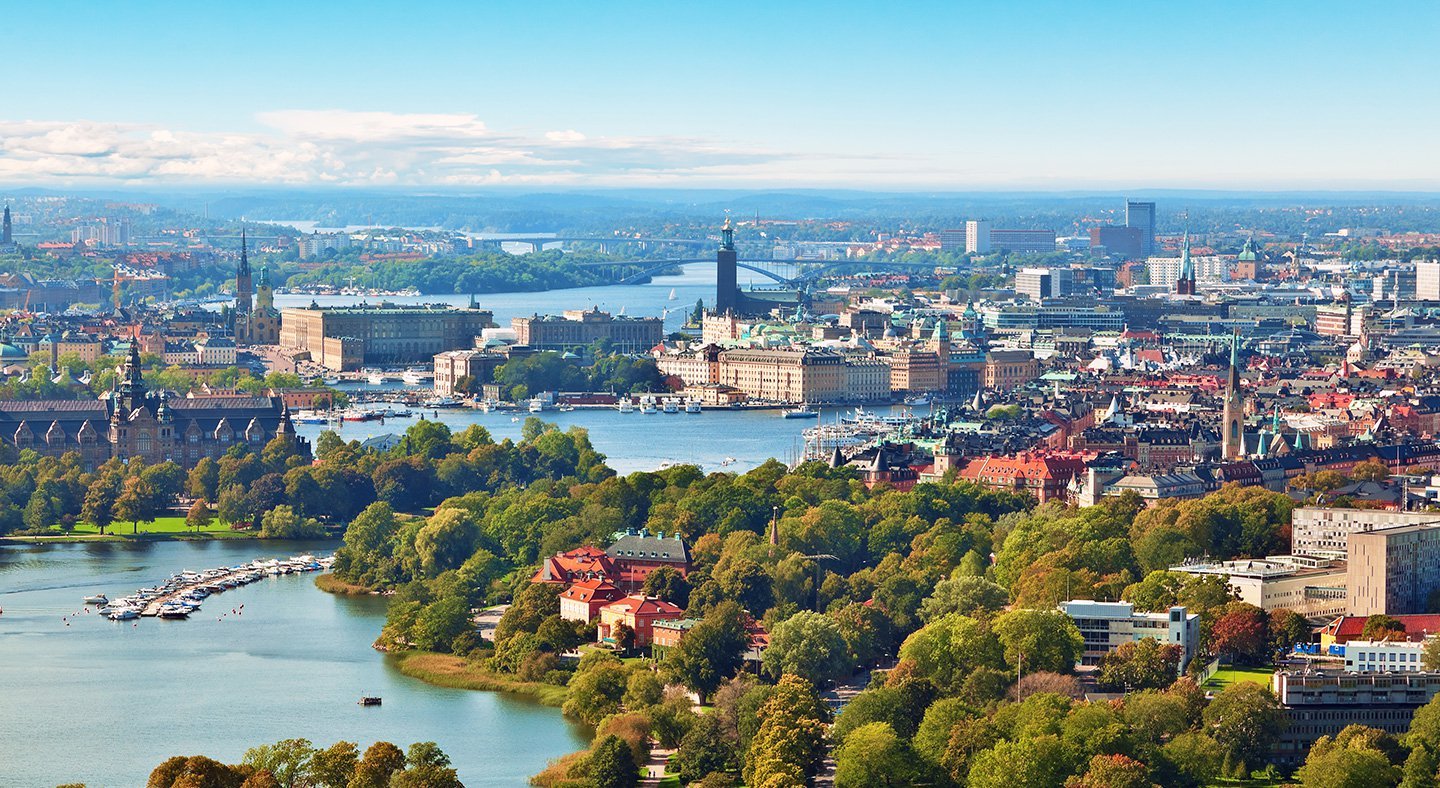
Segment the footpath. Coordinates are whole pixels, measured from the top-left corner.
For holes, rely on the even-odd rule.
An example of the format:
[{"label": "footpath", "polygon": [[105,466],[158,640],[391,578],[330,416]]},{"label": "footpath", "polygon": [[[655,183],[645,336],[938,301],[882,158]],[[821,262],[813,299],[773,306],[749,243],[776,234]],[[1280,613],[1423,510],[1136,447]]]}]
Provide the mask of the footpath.
[{"label": "footpath", "polygon": [[[845,705],[868,686],[872,675],[871,671],[862,669],[838,686],[822,694],[822,700],[828,708],[833,719],[839,716]],[[833,755],[834,742],[827,737],[826,752],[819,770],[812,781],[812,786],[834,786],[836,765]]]}]

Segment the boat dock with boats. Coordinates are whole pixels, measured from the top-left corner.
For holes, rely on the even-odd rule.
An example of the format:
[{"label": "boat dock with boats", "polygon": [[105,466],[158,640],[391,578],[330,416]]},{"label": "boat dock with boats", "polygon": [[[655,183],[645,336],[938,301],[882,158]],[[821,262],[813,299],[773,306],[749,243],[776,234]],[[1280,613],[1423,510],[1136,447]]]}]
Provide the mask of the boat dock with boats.
[{"label": "boat dock with boats", "polygon": [[323,570],[333,565],[333,556],[318,558],[309,554],[283,559],[256,560],[245,564],[202,571],[186,571],[173,575],[160,585],[140,589],[130,595],[112,600],[101,594],[84,598],[86,605],[96,605],[96,612],[114,621],[124,621],[147,617],[175,620],[182,619],[199,610],[203,601],[209,597],[273,576]]}]

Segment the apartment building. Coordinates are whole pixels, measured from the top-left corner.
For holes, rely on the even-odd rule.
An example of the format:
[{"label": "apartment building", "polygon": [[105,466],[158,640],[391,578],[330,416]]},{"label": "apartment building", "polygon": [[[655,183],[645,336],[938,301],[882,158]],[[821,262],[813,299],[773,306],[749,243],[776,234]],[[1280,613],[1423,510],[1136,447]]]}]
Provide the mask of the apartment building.
[{"label": "apartment building", "polygon": [[847,389],[849,375],[843,355],[835,351],[812,348],[778,348],[774,349],[736,349],[721,351],[719,355],[719,383],[744,391],[751,399],[785,402],[819,403],[849,400]]},{"label": "apartment building", "polygon": [[1348,540],[1349,571],[1347,581],[1348,612],[1352,615],[1386,614],[1391,615],[1423,613],[1432,609],[1432,601],[1440,592],[1440,528],[1435,525],[1405,525],[1396,527],[1350,533]]},{"label": "apartment building", "polygon": [[1351,509],[1306,506],[1292,510],[1292,555],[1342,559],[1346,557],[1349,537],[1352,533],[1424,523],[1440,523],[1440,515],[1433,513],[1415,513],[1370,509]]}]

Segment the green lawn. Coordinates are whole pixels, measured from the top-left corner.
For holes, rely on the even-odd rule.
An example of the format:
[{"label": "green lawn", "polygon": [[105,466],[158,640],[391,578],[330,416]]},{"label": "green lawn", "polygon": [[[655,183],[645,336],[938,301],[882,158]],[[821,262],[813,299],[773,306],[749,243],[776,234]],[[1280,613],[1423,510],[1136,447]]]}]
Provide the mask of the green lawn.
[{"label": "green lawn", "polygon": [[[138,532],[130,522],[115,522],[106,527],[105,536],[126,537],[153,535],[163,535],[196,534],[194,530],[187,527],[184,516],[164,516],[150,522],[138,523]],[[215,519],[210,526],[198,532],[212,538],[216,537],[237,538],[254,536],[248,532],[231,530],[227,525]],[[51,530],[54,536],[98,536],[100,532],[93,524],[83,522],[78,524],[68,533],[55,526]]]},{"label": "green lawn", "polygon": [[1204,689],[1219,690],[1238,682],[1250,682],[1269,686],[1274,670],[1267,668],[1242,668],[1232,667],[1218,670],[1211,679],[1204,684]]}]

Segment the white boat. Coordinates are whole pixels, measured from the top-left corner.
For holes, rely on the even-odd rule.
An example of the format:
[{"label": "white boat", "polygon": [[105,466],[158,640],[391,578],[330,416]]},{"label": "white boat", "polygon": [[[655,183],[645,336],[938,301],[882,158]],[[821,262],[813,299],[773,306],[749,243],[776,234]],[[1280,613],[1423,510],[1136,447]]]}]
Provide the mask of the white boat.
[{"label": "white boat", "polygon": [[405,384],[413,386],[421,385],[427,378],[427,374],[415,369],[406,369],[402,375],[402,379]]},{"label": "white boat", "polygon": [[337,385],[342,381],[337,377],[327,377],[322,379],[322,383],[326,386],[330,386],[332,387]]},{"label": "white boat", "polygon": [[688,414],[698,414],[702,413],[702,404],[699,399],[692,397],[685,400],[684,412]]},{"label": "white boat", "polygon": [[327,415],[314,411],[299,411],[291,417],[292,422],[302,424],[326,424],[330,419]]},{"label": "white boat", "polygon": [[83,600],[86,605],[93,605],[102,606],[108,604],[108,599],[106,595],[102,593],[84,597]]},{"label": "white boat", "polygon": [[543,412],[545,408],[545,404],[543,400],[539,398],[534,398],[529,401],[527,408],[529,413],[539,413]]},{"label": "white boat", "polygon": [[922,394],[909,397],[904,400],[904,404],[911,406],[928,406],[931,402],[929,395]]},{"label": "white boat", "polygon": [[425,408],[432,408],[453,407],[459,405],[459,401],[452,397],[441,396],[424,399],[420,404]]},{"label": "white boat", "polygon": [[782,411],[782,417],[786,419],[809,419],[818,417],[818,411],[802,405],[796,408],[788,409]]},{"label": "white boat", "polygon": [[678,402],[675,398],[665,398],[662,402],[662,412],[666,414],[676,414],[680,412],[680,408]]},{"label": "white boat", "polygon": [[668,300],[672,301],[676,300],[677,296],[676,290],[672,288],[668,296]]},{"label": "white boat", "polygon": [[370,370],[366,372],[366,379],[369,384],[377,386],[384,384],[384,378],[382,372],[378,370]]},{"label": "white boat", "polygon": [[617,407],[619,412],[625,414],[633,413],[635,410],[634,404],[630,398],[627,397],[619,399]]},{"label": "white boat", "polygon": [[108,616],[111,620],[118,621],[132,620],[139,617],[139,612],[132,608],[124,607],[126,608],[118,608],[110,612]]},{"label": "white boat", "polygon": [[658,412],[654,398],[647,395],[641,398],[639,408],[639,412],[644,415],[650,415]]}]

